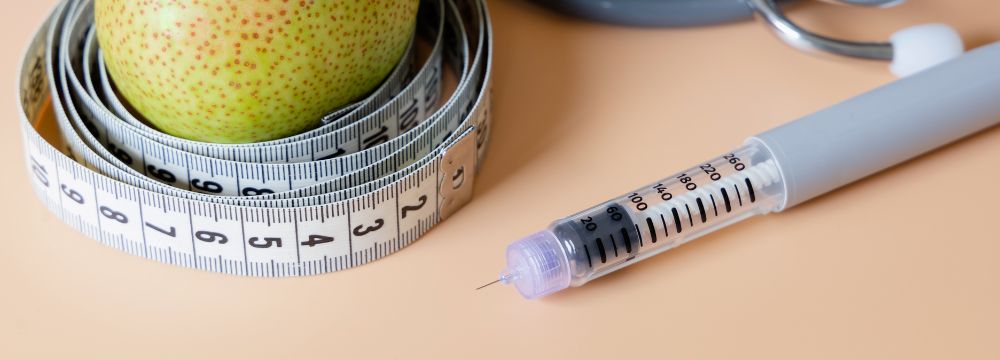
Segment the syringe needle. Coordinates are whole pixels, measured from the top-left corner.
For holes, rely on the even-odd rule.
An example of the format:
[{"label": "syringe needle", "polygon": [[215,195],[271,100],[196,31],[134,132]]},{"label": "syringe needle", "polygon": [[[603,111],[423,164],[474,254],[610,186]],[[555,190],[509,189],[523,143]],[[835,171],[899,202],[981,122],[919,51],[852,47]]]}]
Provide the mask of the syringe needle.
[{"label": "syringe needle", "polygon": [[491,285],[492,285],[501,281],[501,279],[498,279],[483,285],[475,289],[478,290],[479,290]]}]

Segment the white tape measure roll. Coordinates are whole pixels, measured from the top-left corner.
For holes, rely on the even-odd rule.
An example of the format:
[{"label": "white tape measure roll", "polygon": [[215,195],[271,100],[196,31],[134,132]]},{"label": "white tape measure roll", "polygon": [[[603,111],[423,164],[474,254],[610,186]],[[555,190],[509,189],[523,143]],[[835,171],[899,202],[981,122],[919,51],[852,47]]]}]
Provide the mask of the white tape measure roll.
[{"label": "white tape measure roll", "polygon": [[[418,37],[433,43],[426,59],[416,66],[416,38],[401,62],[381,86],[367,98],[324,117],[321,127],[289,138],[254,144],[209,144],[180,139],[153,130],[130,114],[115,92],[103,64],[93,30],[93,0],[63,0],[30,45],[22,65],[20,81],[23,133],[27,168],[36,192],[54,214],[89,237],[129,253],[177,265],[233,274],[256,276],[291,276],[324,273],[367,263],[401,249],[462,206],[471,197],[475,174],[486,148],[490,121],[490,70],[492,43],[488,14],[482,0],[423,0],[418,21]],[[457,73],[457,87],[441,102],[442,74],[448,69]],[[41,135],[55,127],[59,136]]]}]

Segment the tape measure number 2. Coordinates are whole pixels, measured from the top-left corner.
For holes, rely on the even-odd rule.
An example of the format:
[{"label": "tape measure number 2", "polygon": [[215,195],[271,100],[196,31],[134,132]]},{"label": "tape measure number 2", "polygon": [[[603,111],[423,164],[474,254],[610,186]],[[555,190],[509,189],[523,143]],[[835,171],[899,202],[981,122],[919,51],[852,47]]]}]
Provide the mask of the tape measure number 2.
[{"label": "tape measure number 2", "polygon": [[[27,169],[36,193],[56,216],[93,239],[129,253],[185,267],[249,276],[291,276],[317,274],[365,264],[403,248],[465,204],[472,195],[475,176],[486,149],[489,131],[492,39],[488,13],[482,0],[426,0],[421,3],[417,34],[403,60],[378,89],[364,99],[324,117],[322,126],[303,134],[265,143],[228,145],[193,142],[159,133],[134,117],[119,100],[106,73],[93,30],[93,0],[67,0],[60,3],[30,45],[20,72],[21,119]],[[457,85],[446,99],[442,99],[442,78],[446,70],[456,73]],[[433,45],[423,61],[416,60],[416,42],[424,40]],[[57,136],[41,136],[53,128]]]}]

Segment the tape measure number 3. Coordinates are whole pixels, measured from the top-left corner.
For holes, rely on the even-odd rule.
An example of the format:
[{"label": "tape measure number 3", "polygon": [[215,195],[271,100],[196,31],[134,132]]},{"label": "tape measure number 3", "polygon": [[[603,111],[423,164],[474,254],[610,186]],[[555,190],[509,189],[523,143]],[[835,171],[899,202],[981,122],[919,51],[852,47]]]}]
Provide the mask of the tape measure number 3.
[{"label": "tape measure number 3", "polygon": [[[293,276],[323,273],[365,264],[403,248],[470,200],[475,176],[486,149],[489,134],[492,36],[488,13],[482,0],[426,0],[421,3],[417,34],[405,56],[381,86],[364,99],[324,117],[322,126],[305,133],[274,141],[251,144],[212,144],[189,141],[160,133],[135,118],[117,96],[105,70],[94,32],[92,0],[67,0],[60,3],[32,41],[20,70],[21,121],[27,169],[36,193],[54,214],[87,236],[128,253],[186,267],[248,276]],[[444,71],[455,72],[457,85],[447,98],[442,97]],[[416,44],[422,40],[432,44],[424,60],[417,60]],[[48,128],[57,135],[42,137]]]}]

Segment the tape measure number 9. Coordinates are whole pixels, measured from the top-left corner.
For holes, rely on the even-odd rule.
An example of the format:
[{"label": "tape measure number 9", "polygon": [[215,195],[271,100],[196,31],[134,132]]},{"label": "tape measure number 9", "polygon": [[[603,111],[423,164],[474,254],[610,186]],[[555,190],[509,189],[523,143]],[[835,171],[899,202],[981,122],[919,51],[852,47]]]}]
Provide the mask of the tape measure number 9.
[{"label": "tape measure number 9", "polygon": [[[118,97],[104,67],[93,29],[92,0],[67,0],[60,3],[30,45],[22,65],[20,80],[21,119],[27,168],[37,194],[57,217],[87,235],[117,249],[171,264],[233,274],[256,276],[288,276],[324,273],[367,263],[403,248],[466,203],[471,197],[475,174],[486,150],[490,119],[491,26],[483,0],[423,0],[415,37],[401,63],[372,94],[323,118],[321,127],[281,140],[252,144],[211,144],[184,140],[155,131],[133,116]],[[458,83],[447,99],[441,99],[443,71],[454,71]],[[433,44],[425,60],[417,63],[416,44],[422,38]],[[41,136],[45,129],[57,128],[58,136]]]}]

